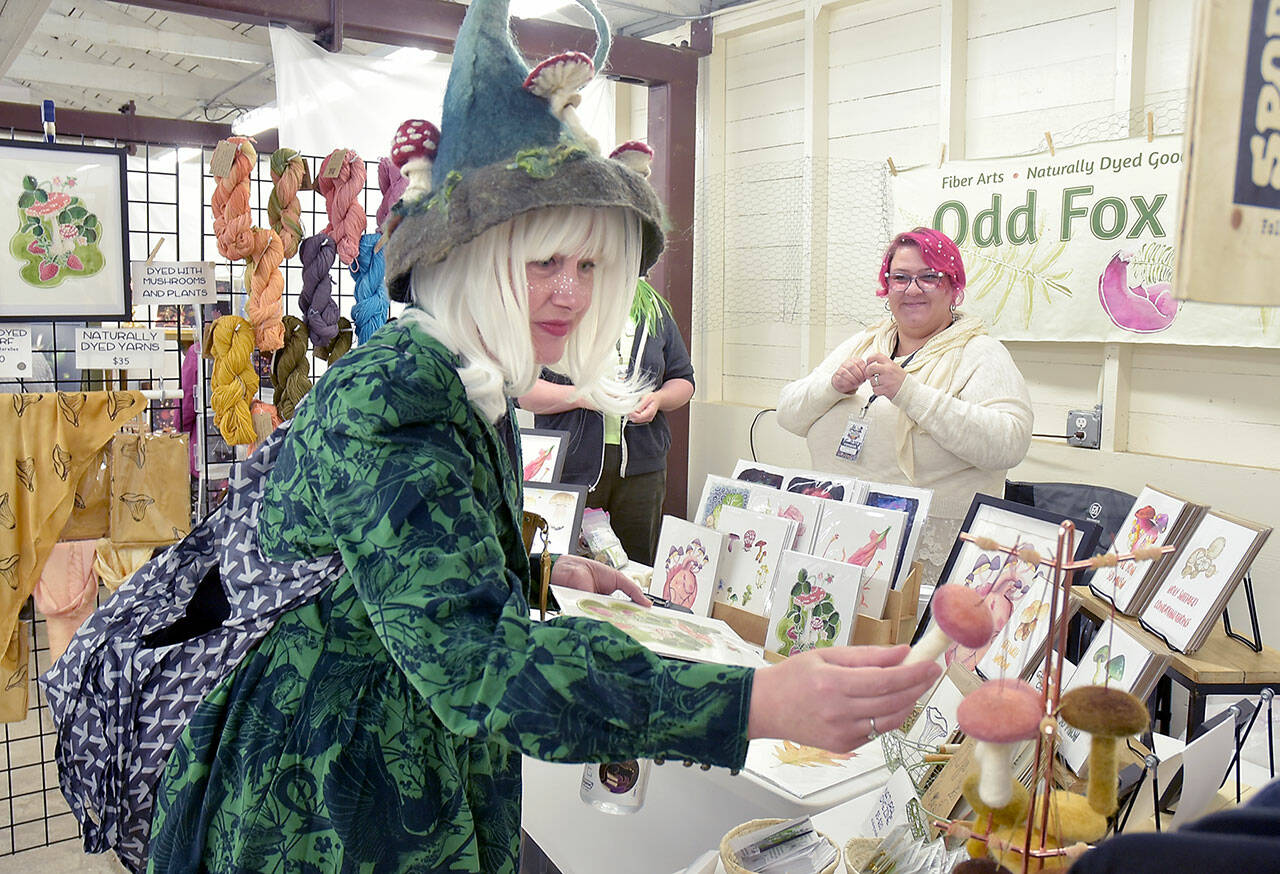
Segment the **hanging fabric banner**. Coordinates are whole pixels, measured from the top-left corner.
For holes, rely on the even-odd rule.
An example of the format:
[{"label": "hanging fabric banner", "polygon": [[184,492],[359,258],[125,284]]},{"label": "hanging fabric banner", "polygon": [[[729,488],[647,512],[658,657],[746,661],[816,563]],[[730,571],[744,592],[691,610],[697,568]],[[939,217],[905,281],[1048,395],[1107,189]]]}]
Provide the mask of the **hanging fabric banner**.
[{"label": "hanging fabric banner", "polygon": [[[1202,304],[1176,300],[1173,291],[1175,245],[1178,229],[1178,193],[1183,157],[1183,137],[1167,136],[1089,144],[1028,156],[957,162],[900,172],[891,178],[895,232],[922,225],[942,229],[960,246],[968,278],[964,308],[982,318],[996,337],[1005,340],[1127,342],[1280,347],[1280,309]],[[1230,265],[1223,265],[1222,282],[1232,282]]]}]

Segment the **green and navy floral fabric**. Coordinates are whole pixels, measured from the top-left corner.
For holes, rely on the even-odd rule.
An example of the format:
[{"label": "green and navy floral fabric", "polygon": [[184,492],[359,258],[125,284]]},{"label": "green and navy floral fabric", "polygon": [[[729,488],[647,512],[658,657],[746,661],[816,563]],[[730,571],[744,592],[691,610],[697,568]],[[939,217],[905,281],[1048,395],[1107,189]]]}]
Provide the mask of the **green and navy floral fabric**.
[{"label": "green and navy floral fabric", "polygon": [[454,356],[409,320],[390,324],[326,373],[300,410],[269,482],[260,524],[263,551],[280,560],[339,553],[348,572],[315,602],[288,613],[199,708],[168,762],[156,802],[150,870],[159,874],[249,872],[514,872],[520,825],[520,755],[571,762],[661,755],[735,767],[744,761],[750,670],[664,661],[606,624],[580,619],[531,622],[526,594],[531,569],[520,536],[521,495],[513,461],[497,431],[467,403]]}]

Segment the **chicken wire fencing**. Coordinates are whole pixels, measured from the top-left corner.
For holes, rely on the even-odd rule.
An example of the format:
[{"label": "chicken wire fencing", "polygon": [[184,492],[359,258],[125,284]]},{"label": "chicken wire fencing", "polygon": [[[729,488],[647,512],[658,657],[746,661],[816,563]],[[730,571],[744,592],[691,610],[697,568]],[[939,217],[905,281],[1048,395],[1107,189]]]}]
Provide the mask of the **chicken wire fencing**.
[{"label": "chicken wire fencing", "polygon": [[[243,315],[246,297],[242,285],[243,264],[226,261],[218,253],[208,204],[215,182],[207,169],[214,145],[201,148],[156,144],[130,145],[126,163],[130,258],[143,261],[163,237],[157,260],[214,260],[219,299],[196,312],[194,306],[135,306],[131,322],[30,322],[33,347],[32,378],[0,381],[0,392],[90,391],[108,389],[164,389],[164,398],[150,402],[140,424],[149,430],[181,429],[179,372],[183,354],[199,337],[198,327],[228,313]],[[0,738],[0,857],[80,838],[79,826],[60,793],[55,757],[57,740],[49,709],[35,679],[51,666],[46,624],[29,597],[19,616],[30,623],[29,710],[24,722],[3,724]],[[126,326],[164,329],[166,365],[159,371],[117,371],[81,370],[76,367],[75,330],[88,325],[112,327]],[[192,494],[193,518],[216,506],[225,490],[230,463],[244,454],[244,447],[230,447],[219,434],[208,406],[212,361],[201,358],[203,397],[195,406],[200,434]],[[261,155],[253,175],[251,199],[255,225],[268,227],[266,204],[272,188],[268,155]],[[342,316],[350,320],[356,280],[336,259],[330,272],[333,294]],[[311,191],[300,192],[301,223],[307,235],[322,231],[327,223],[324,199]],[[302,289],[302,265],[296,256],[283,263],[285,313],[300,314],[298,296]],[[361,202],[373,229],[373,214],[380,201],[376,162],[366,162],[367,179]],[[258,399],[271,402],[270,356],[255,352],[255,366],[261,378]],[[114,142],[59,136],[60,144],[114,146]],[[328,365],[309,351],[311,379],[321,376]],[[324,156],[305,156],[314,180]],[[39,140],[10,131],[10,139]],[[99,586],[99,605],[111,594]]]}]

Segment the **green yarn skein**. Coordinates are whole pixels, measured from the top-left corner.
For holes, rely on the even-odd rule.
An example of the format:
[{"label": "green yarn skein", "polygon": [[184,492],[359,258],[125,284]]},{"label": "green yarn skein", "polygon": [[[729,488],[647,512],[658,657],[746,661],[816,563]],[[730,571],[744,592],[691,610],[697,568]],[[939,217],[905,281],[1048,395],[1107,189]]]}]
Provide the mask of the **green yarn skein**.
[{"label": "green yarn skein", "polygon": [[283,317],[284,331],[284,346],[274,357],[272,368],[273,402],[281,418],[287,420],[294,416],[298,404],[310,389],[312,384],[309,374],[309,362],[306,355],[309,338],[308,328],[302,320],[292,315]]}]

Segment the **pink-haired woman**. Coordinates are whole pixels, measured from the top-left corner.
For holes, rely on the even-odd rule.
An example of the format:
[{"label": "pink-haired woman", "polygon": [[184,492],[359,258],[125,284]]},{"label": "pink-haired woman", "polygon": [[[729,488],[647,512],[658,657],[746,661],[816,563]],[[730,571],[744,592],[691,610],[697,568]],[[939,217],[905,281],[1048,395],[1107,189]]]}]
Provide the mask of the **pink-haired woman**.
[{"label": "pink-haired woman", "polygon": [[876,294],[884,299],[888,317],[840,344],[812,373],[784,387],[779,398],[778,419],[782,427],[807,438],[814,468],[881,482],[907,484],[935,491],[918,556],[925,564],[925,583],[934,583],[975,493],[1002,496],[1006,472],[1022,460],[1031,444],[1032,412],[1024,379],[1004,346],[989,336],[981,320],[956,309],[964,297],[965,273],[959,249],[945,234],[925,227],[896,235],[884,255]]}]

